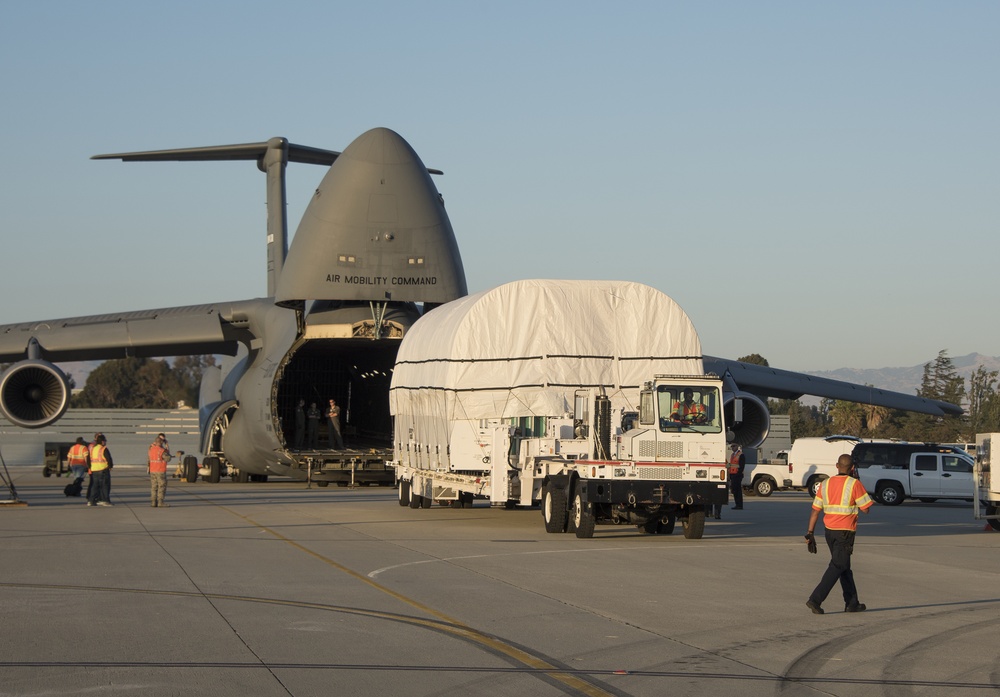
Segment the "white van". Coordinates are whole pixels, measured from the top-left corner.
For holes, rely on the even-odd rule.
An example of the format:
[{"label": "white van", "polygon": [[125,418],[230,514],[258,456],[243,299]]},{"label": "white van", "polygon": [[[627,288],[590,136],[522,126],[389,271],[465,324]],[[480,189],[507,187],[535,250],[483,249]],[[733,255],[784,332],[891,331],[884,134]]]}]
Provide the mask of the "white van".
[{"label": "white van", "polygon": [[745,475],[744,484],[761,496],[769,496],[774,490],[791,489],[805,489],[814,496],[820,484],[824,479],[837,474],[836,463],[841,454],[850,454],[857,443],[861,442],[860,438],[844,435],[834,435],[823,438],[813,437],[797,438],[787,452],[787,463],[758,464],[752,467],[748,465]]}]

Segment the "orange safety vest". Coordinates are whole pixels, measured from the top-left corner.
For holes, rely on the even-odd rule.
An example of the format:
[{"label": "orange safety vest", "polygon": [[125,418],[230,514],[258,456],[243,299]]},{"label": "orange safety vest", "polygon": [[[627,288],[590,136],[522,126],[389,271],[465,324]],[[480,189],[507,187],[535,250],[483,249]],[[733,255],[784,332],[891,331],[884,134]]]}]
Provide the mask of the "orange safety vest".
[{"label": "orange safety vest", "polygon": [[830,530],[856,530],[857,520],[859,510],[866,510],[873,505],[873,501],[860,481],[847,475],[837,475],[823,481],[811,508],[824,511],[824,526]]},{"label": "orange safety vest", "polygon": [[155,443],[150,446],[148,451],[149,469],[150,473],[165,473],[167,470],[167,462],[165,458],[167,450]]},{"label": "orange safety vest", "polygon": [[80,444],[75,444],[70,449],[67,455],[68,463],[71,465],[85,465],[87,462],[88,449],[86,445]]},{"label": "orange safety vest", "polygon": [[108,468],[108,463],[105,456],[106,446],[95,444],[90,448],[91,471],[94,472],[104,470]]},{"label": "orange safety vest", "polygon": [[729,471],[730,475],[735,475],[739,474],[739,459],[743,453],[740,452],[732,453],[729,462]]},{"label": "orange safety vest", "polygon": [[705,413],[705,407],[701,403],[695,402],[689,405],[683,402],[675,402],[673,406],[673,411],[670,413],[676,413],[682,416],[686,416],[690,414],[701,414]]}]

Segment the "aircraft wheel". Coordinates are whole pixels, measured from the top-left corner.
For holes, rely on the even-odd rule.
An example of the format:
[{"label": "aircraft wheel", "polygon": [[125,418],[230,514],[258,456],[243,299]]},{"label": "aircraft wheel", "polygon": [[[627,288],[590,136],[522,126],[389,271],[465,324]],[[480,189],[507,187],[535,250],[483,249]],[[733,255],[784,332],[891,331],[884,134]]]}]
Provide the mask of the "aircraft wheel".
[{"label": "aircraft wheel", "polygon": [[184,458],[184,478],[189,483],[195,482],[197,478],[199,469],[197,459],[195,456],[189,456]]},{"label": "aircraft wheel", "polygon": [[683,521],[684,535],[686,539],[701,539],[703,535],[705,523],[705,510],[701,507],[689,509],[687,519]]},{"label": "aircraft wheel", "polygon": [[551,533],[561,533],[566,531],[568,522],[567,498],[564,490],[548,485],[543,493],[542,511],[546,532]]},{"label": "aircraft wheel", "polygon": [[209,457],[204,459],[204,466],[209,469],[209,474],[206,478],[209,483],[215,484],[219,483],[221,476],[220,472],[221,468],[221,463],[219,457]]}]

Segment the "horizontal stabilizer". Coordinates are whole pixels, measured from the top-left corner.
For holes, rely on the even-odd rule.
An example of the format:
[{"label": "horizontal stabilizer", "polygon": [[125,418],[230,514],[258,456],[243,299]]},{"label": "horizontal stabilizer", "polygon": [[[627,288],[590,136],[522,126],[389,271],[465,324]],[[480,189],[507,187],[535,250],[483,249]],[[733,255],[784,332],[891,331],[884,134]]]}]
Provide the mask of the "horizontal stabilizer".
[{"label": "horizontal stabilizer", "polygon": [[[117,159],[127,162],[150,161],[217,161],[258,160],[262,158],[270,146],[284,144],[287,148],[289,162],[330,166],[341,153],[333,151],[295,144],[279,137],[264,142],[202,147],[106,154],[95,155],[90,158],[94,160]],[[441,170],[426,168],[430,174],[444,174]]]}]

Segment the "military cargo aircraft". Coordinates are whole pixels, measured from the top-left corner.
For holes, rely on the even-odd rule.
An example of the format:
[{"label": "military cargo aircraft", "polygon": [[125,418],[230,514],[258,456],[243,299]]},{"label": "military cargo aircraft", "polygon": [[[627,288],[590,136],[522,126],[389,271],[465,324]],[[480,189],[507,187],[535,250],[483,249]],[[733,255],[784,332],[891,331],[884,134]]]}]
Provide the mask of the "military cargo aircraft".
[{"label": "military cargo aircraft", "polygon": [[[0,362],[14,362],[0,377],[0,410],[9,421],[24,428],[41,428],[58,420],[69,404],[69,387],[58,362],[115,358],[213,354],[235,357],[225,375],[209,372],[202,383],[200,417],[203,463],[192,457],[183,464],[189,482],[200,473],[212,482],[226,475],[239,480],[276,474],[327,483],[391,483],[392,422],[388,405],[389,384],[400,340],[422,313],[467,294],[466,280],[456,238],[431,173],[403,137],[384,127],[361,134],[342,153],[297,145],[280,138],[253,144],[99,155],[94,158],[133,161],[198,160],[251,160],[267,175],[267,298],[60,319],[0,326]],[[705,368],[725,378],[727,419],[734,426],[733,439],[750,448],[762,442],[770,423],[763,397],[790,398],[808,394],[940,415],[962,413],[958,406],[879,389],[705,356]],[[300,398],[323,406],[330,396],[340,404],[349,447],[345,450],[293,448],[295,411]],[[306,209],[289,248],[285,210],[285,170],[289,161],[330,166]]]}]

